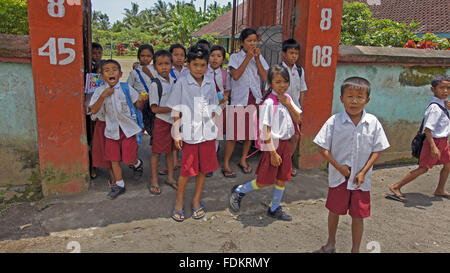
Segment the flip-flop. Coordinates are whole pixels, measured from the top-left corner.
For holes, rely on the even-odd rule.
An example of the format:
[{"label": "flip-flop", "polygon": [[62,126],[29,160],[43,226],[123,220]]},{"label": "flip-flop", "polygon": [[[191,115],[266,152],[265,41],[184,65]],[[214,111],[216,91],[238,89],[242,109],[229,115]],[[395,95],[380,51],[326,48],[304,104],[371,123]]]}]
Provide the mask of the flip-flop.
[{"label": "flip-flop", "polygon": [[[154,195],[159,195],[161,194],[161,190],[159,186],[156,186],[149,184],[147,186],[150,193]],[[151,189],[159,189],[159,192],[152,191]]]},{"label": "flip-flop", "polygon": [[239,163],[236,165],[238,165],[244,174],[248,174],[252,173],[252,169],[253,170],[250,166],[245,167]]},{"label": "flip-flop", "polygon": [[445,195],[438,194],[434,194],[435,197],[439,197],[449,199],[450,201],[450,195],[444,194]]},{"label": "flip-flop", "polygon": [[403,199],[401,198],[406,198],[403,194],[397,195],[399,194],[386,194],[385,198],[401,202],[403,203],[407,201],[407,199]]},{"label": "flip-flop", "polygon": [[168,185],[174,189],[177,190],[178,189],[177,186],[178,186],[177,182],[175,182],[171,183],[166,180],[166,181],[163,182]]},{"label": "flip-flop", "polygon": [[223,169],[222,168],[222,173],[224,177],[229,178],[234,178],[236,177],[236,173],[235,173],[232,171],[227,171]]},{"label": "flip-flop", "polygon": [[325,251],[325,246],[322,246],[319,250],[312,252],[315,253],[328,253],[328,254],[332,253],[336,253],[336,249],[334,248],[327,251],[326,249]]},{"label": "flip-flop", "polygon": [[[158,172],[159,175],[168,175],[168,171],[167,167],[163,169]],[[175,166],[173,170],[175,171],[181,167],[179,166]]]},{"label": "flip-flop", "polygon": [[176,217],[172,212],[172,214],[171,218],[177,222],[183,222],[184,220],[185,219],[180,217],[183,216],[184,218],[184,207],[181,212],[179,212],[175,209],[177,208],[174,208],[173,211],[180,216],[178,217],[180,218]]},{"label": "flip-flop", "polygon": [[[192,218],[193,218],[197,220],[203,218],[206,214],[206,210],[204,205],[201,201],[200,203],[200,207],[202,208],[197,209],[196,210],[194,206],[192,206],[192,213],[193,211]],[[194,212],[198,214],[202,209],[203,211],[204,212],[199,215],[195,216],[194,213]]]}]

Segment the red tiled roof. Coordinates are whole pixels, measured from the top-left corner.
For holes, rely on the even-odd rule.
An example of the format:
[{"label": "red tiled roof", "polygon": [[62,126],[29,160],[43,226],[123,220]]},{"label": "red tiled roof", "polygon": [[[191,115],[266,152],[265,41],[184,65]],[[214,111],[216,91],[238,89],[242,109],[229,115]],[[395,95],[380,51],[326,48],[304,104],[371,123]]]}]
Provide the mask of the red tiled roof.
[{"label": "red tiled roof", "polygon": [[[204,26],[196,32],[191,35],[194,37],[199,37],[206,34],[218,33],[218,37],[231,37],[232,17],[232,9],[223,15],[207,25]],[[241,3],[243,4],[238,5],[237,10],[238,10],[236,18],[236,22],[238,27],[237,34],[246,27],[247,21],[247,5],[243,5],[246,3]],[[243,20],[244,24],[241,24]]]},{"label": "red tiled roof", "polygon": [[436,33],[450,33],[450,0],[346,0],[346,2],[362,2],[369,5],[368,6],[372,13],[374,18],[381,19],[389,19],[403,23],[409,24],[413,19],[416,22],[421,22],[421,24],[416,30],[417,33],[425,33],[429,32]]}]

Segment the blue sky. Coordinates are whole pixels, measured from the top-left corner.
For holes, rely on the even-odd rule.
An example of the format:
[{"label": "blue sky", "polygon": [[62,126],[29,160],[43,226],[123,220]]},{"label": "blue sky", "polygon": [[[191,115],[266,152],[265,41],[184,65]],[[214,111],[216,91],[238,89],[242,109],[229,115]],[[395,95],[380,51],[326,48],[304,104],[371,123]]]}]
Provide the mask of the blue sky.
[{"label": "blue sky", "polygon": [[[140,10],[153,7],[156,0],[92,0],[92,9],[97,11],[101,11],[102,13],[106,13],[109,17],[110,22],[113,23],[117,20],[121,20],[123,18],[124,8],[131,9],[131,3],[133,2],[139,5]],[[203,8],[204,0],[194,0],[194,4],[195,4],[197,8]],[[215,0],[219,5],[225,5],[229,2],[233,3],[232,0]],[[212,4],[214,0],[207,0],[207,5]],[[175,3],[177,0],[164,1],[170,3]],[[186,0],[185,2],[190,2],[190,0]]]}]

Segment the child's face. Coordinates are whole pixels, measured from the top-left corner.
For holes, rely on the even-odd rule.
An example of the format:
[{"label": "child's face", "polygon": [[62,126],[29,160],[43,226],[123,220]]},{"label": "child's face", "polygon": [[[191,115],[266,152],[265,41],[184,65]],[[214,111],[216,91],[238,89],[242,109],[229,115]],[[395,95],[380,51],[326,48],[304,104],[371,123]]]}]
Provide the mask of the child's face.
[{"label": "child's face", "polygon": [[156,60],[155,58],[154,67],[158,73],[159,74],[163,77],[166,78],[168,77],[172,67],[172,63],[169,57],[167,56],[159,56]]},{"label": "child's face", "polygon": [[243,50],[247,52],[249,50],[257,47],[258,43],[257,35],[256,34],[252,34],[246,38],[243,42]]},{"label": "child's face", "polygon": [[174,48],[173,51],[172,55],[173,61],[176,66],[183,66],[186,57],[183,49],[179,48]]},{"label": "child's face", "polygon": [[211,51],[209,62],[212,69],[216,69],[222,66],[224,59],[224,57],[221,50],[216,50],[212,52]]},{"label": "child's face", "polygon": [[105,65],[103,65],[102,79],[103,78],[107,84],[111,87],[115,86],[119,81],[119,80],[122,75],[122,73],[117,65],[113,63],[109,63]]},{"label": "child's face", "polygon": [[342,96],[340,97],[341,101],[344,105],[344,107],[349,116],[352,117],[356,116],[361,115],[362,112],[365,106],[370,100],[370,99],[367,95],[367,91],[368,90],[359,88],[351,87],[352,86],[345,88]]},{"label": "child's face", "polygon": [[206,72],[208,67],[208,64],[206,60],[205,59],[201,59],[197,58],[188,63],[188,67],[191,73],[191,74],[194,78],[194,79],[198,80],[202,79],[202,78]]},{"label": "child's face", "polygon": [[101,61],[103,52],[102,49],[98,48],[93,48],[92,51],[92,58],[94,62],[98,62]]},{"label": "child's face", "polygon": [[140,64],[143,66],[148,66],[151,62],[153,58],[153,55],[149,49],[146,49],[142,50],[139,58]]},{"label": "child's face", "polygon": [[290,84],[289,81],[284,78],[279,74],[275,74],[272,80],[271,85],[272,89],[278,94],[281,95],[285,93],[288,89]]},{"label": "child's face", "polygon": [[450,89],[450,81],[442,81],[435,87],[431,87],[432,92],[433,92],[436,97],[442,100],[446,100],[448,96]]},{"label": "child's face", "polygon": [[300,55],[300,50],[292,48],[289,48],[286,52],[282,52],[282,56],[285,61],[287,65],[291,66],[297,63],[298,60]]}]

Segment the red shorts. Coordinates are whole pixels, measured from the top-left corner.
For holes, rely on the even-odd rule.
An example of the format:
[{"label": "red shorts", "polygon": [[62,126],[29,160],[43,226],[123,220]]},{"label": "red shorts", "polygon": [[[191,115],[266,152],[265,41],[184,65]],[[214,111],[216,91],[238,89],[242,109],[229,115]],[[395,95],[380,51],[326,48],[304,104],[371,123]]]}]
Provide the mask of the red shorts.
[{"label": "red shorts", "polygon": [[433,138],[434,141],[441,154],[441,156],[439,160],[433,158],[431,154],[431,148],[429,143],[427,139],[425,139],[422,148],[419,161],[419,166],[421,167],[425,167],[429,169],[436,165],[440,165],[445,164],[450,162],[450,152],[449,147],[448,138],[444,137],[446,138]]},{"label": "red shorts", "polygon": [[346,215],[348,210],[349,215],[354,218],[366,218],[370,216],[370,191],[352,190],[347,190],[347,180],[337,187],[333,188],[329,188],[327,200],[325,205],[327,209],[332,212],[339,215]]},{"label": "red shorts", "polygon": [[97,120],[95,123],[93,138],[92,143],[92,166],[94,167],[98,167],[111,168],[111,162],[106,160],[105,159],[105,148],[106,138],[104,135],[106,124],[104,121]]},{"label": "red shorts", "polygon": [[285,181],[290,181],[291,177],[292,167],[292,161],[291,157],[290,144],[289,140],[280,140],[277,150],[276,150],[282,159],[281,165],[277,167],[272,166],[270,158],[270,152],[266,151],[263,151],[256,171],[258,184],[269,185],[275,184],[276,180]]},{"label": "red shorts", "polygon": [[189,177],[196,176],[200,172],[206,174],[214,171],[218,169],[218,164],[216,152],[216,140],[212,140],[196,144],[190,144],[183,142],[182,151],[182,158],[180,175],[184,177]]},{"label": "red shorts", "polygon": [[[245,113],[245,122],[242,122],[242,120],[238,121],[238,115],[235,111],[233,114],[228,113],[227,121],[227,125],[229,128],[233,128],[233,131],[228,134],[226,139],[229,140],[239,141],[242,140],[251,140],[255,139],[254,134],[255,130],[253,126],[256,126],[253,121],[253,113],[250,111],[249,113]],[[258,111],[257,107],[256,100],[251,91],[249,91],[248,101],[247,106],[252,106],[248,110],[254,109]],[[236,106],[236,109],[240,109],[238,110],[241,111],[245,108],[241,106]],[[230,109],[234,108],[231,105]]]},{"label": "red shorts", "polygon": [[106,137],[105,150],[105,160],[108,160],[112,162],[122,162],[126,164],[130,164],[136,161],[138,145],[137,144],[136,136],[134,136],[127,138],[120,128],[120,140],[113,140]]},{"label": "red shorts", "polygon": [[160,119],[155,117],[154,122],[154,126],[152,139],[152,152],[160,154],[166,154],[176,150],[173,139],[171,133],[172,124],[166,122]]}]

